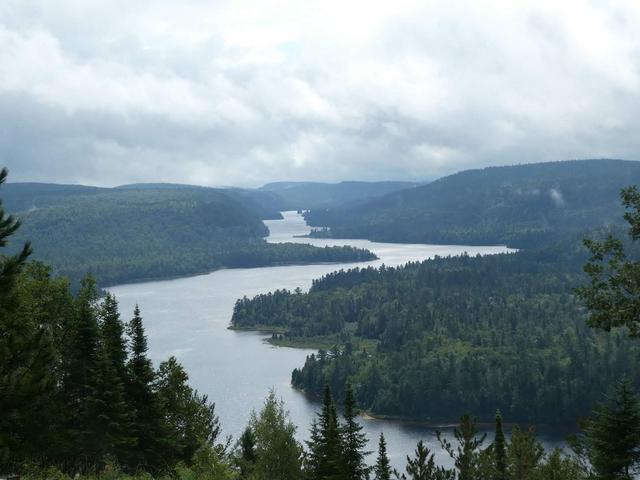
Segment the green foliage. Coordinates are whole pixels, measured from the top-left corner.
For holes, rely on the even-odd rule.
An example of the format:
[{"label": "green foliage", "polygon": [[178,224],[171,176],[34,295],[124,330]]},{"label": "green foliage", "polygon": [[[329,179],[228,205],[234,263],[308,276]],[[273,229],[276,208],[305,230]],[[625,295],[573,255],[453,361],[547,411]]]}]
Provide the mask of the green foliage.
[{"label": "green foliage", "polygon": [[481,451],[481,447],[486,437],[486,433],[477,438],[478,432],[475,419],[465,413],[460,420],[459,426],[454,429],[454,434],[457,444],[455,448],[449,441],[442,436],[440,432],[437,432],[438,439],[443,449],[448,452],[453,460],[458,473],[457,480],[476,480],[480,474],[479,470]]},{"label": "green foliage", "polygon": [[496,167],[465,171],[439,179],[429,184],[399,191],[362,204],[330,209],[317,209],[305,214],[309,224],[318,227],[330,227],[331,236],[343,238],[365,238],[380,241],[419,243],[470,244],[505,244],[520,248],[549,244],[558,237],[619,222],[621,211],[617,198],[620,186],[631,183],[640,183],[640,166],[637,162],[616,160],[585,160]]},{"label": "green foliage", "polygon": [[404,480],[455,480],[455,473],[442,467],[436,466],[433,453],[425,445],[421,439],[417,444],[413,459],[407,455],[407,464],[406,469],[407,475],[404,474],[400,475],[396,472],[396,476]]},{"label": "green foliage", "polygon": [[310,439],[307,443],[308,453],[305,463],[305,469],[307,477],[312,480],[337,480],[341,478],[343,471],[343,443],[342,430],[338,422],[336,407],[329,387],[325,386],[324,391],[322,409],[317,418],[311,426]]},{"label": "green foliage", "polygon": [[269,232],[260,219],[262,213],[250,197],[211,188],[153,186],[146,188],[76,190],[34,197],[34,208],[22,213],[23,227],[18,234],[18,239],[32,239],[36,257],[52,265],[56,273],[70,278],[74,286],[88,271],[103,285],[208,272],[222,268],[239,268],[298,263],[368,260],[375,258],[370,252],[349,247],[319,248],[302,244],[268,244],[263,238]]},{"label": "green foliage", "polygon": [[389,459],[387,455],[386,445],[386,441],[382,432],[379,437],[378,452],[375,465],[373,469],[374,476],[374,480],[391,480],[391,476],[392,472],[390,465]]},{"label": "green foliage", "polygon": [[532,429],[522,430],[516,425],[512,431],[511,439],[507,451],[509,476],[514,479],[529,480],[535,478],[536,471],[544,455],[544,450],[541,444],[537,440]]},{"label": "green foliage", "polygon": [[351,386],[347,384],[343,412],[344,419],[343,432],[343,449],[342,453],[343,459],[343,467],[346,478],[354,480],[367,480],[370,469],[367,465],[365,458],[370,452],[365,451],[367,443],[366,435],[363,432],[363,427],[357,422],[356,403],[353,390]]},{"label": "green foliage", "polygon": [[285,341],[324,338],[340,346],[308,356],[303,368],[294,370],[291,383],[311,394],[320,395],[325,384],[329,383],[337,398],[344,398],[344,384],[357,385],[356,398],[361,408],[379,414],[448,422],[471,410],[484,422],[494,421],[496,408],[515,422],[568,424],[587,414],[601,395],[601,386],[611,384],[622,375],[628,375],[636,385],[640,384],[640,372],[632,366],[640,362],[640,346],[625,338],[624,330],[607,335],[586,327],[584,311],[571,293],[581,280],[581,266],[587,256],[580,251],[579,242],[568,242],[552,249],[525,251],[515,254],[474,257],[437,258],[396,268],[359,268],[330,274],[314,282],[308,293],[279,291],[237,301],[231,325],[247,328],[259,326],[278,329]]},{"label": "green foliage", "polygon": [[[625,326],[632,337],[640,337],[640,262],[628,257],[623,242],[611,234],[604,241],[600,242],[590,239],[584,241],[591,254],[591,258],[584,268],[590,280],[590,284],[575,290],[589,310],[589,325],[609,331],[613,328]],[[624,206],[631,211],[625,213],[625,218],[629,224],[629,238],[634,242],[640,239],[640,193],[636,187],[630,187],[622,190],[621,196]]]},{"label": "green foliage", "polygon": [[495,466],[495,471],[493,477],[494,480],[508,480],[507,473],[507,461],[506,444],[502,424],[502,417],[499,409],[496,414],[495,425],[495,435],[492,447],[492,454]]},{"label": "green foliage", "polygon": [[[282,400],[278,400],[272,390],[267,398],[261,411],[257,414],[253,412],[247,431],[251,433],[255,443],[253,466],[254,476],[249,477],[262,480],[298,480],[302,478],[302,448],[295,438],[296,427],[290,420]],[[250,463],[252,454],[249,446],[245,445],[242,450],[244,460]],[[245,444],[249,443],[246,432],[243,436]]]},{"label": "green foliage", "polygon": [[583,422],[584,433],[574,441],[574,446],[578,454],[587,460],[597,478],[603,480],[632,479],[634,473],[640,472],[640,403],[628,380],[621,380],[604,402],[597,405],[590,417]]}]

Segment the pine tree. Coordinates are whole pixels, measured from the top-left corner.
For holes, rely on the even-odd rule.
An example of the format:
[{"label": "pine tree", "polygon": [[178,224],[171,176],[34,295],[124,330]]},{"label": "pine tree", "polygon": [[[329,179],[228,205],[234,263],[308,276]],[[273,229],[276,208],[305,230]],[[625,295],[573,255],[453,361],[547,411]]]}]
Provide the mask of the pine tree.
[{"label": "pine tree", "polygon": [[131,447],[135,445],[135,439],[132,433],[132,410],[125,396],[125,385],[128,379],[126,366],[127,356],[124,336],[124,327],[120,319],[117,301],[113,295],[107,292],[100,310],[102,339],[99,351],[99,360],[100,370],[98,378],[97,393],[104,405],[104,409],[100,412],[99,417],[104,423],[105,439],[105,445],[110,454],[114,456],[121,464],[135,464],[135,459]]},{"label": "pine tree", "polygon": [[309,450],[306,462],[306,472],[312,480],[334,480],[342,478],[342,437],[337,418],[337,414],[329,386],[325,386],[322,409],[317,418],[312,424],[310,439],[307,443]]},{"label": "pine tree", "polygon": [[510,477],[525,480],[532,480],[544,454],[544,449],[540,443],[536,438],[532,428],[525,431],[521,430],[517,425],[512,429],[511,440],[507,448],[508,465],[508,472]]},{"label": "pine tree", "polygon": [[343,468],[346,478],[355,480],[366,479],[370,470],[365,461],[365,456],[371,453],[364,450],[367,444],[367,440],[366,435],[362,432],[363,428],[357,421],[355,400],[353,390],[351,386],[347,385],[344,404],[343,451]]},{"label": "pine tree", "polygon": [[496,413],[495,422],[495,438],[492,446],[492,450],[494,457],[495,469],[494,480],[508,480],[507,470],[506,449],[506,444],[502,424],[502,417],[499,409]]},{"label": "pine tree", "polygon": [[258,478],[277,480],[300,480],[302,476],[302,448],[295,438],[296,428],[290,420],[288,414],[284,408],[284,403],[276,398],[275,394],[272,390],[267,398],[262,409],[259,414],[253,413],[250,422],[250,430],[253,434],[255,439],[255,471]]},{"label": "pine tree", "polygon": [[404,480],[408,479],[411,480],[453,480],[455,476],[452,471],[436,466],[435,462],[434,455],[424,444],[422,440],[418,442],[413,459],[407,456],[407,464],[406,469],[408,477],[403,474],[401,477]]},{"label": "pine tree", "polygon": [[597,478],[605,480],[622,479],[631,479],[633,473],[637,472],[640,465],[640,405],[629,380],[624,379],[617,384],[612,394],[608,395],[607,399],[595,408],[591,416],[586,422],[584,429],[583,450]]},{"label": "pine tree", "polygon": [[388,456],[387,457],[386,443],[383,432],[380,435],[379,442],[378,453],[375,466],[373,470],[374,472],[374,480],[390,480],[392,472]]},{"label": "pine tree", "polygon": [[136,304],[133,317],[127,326],[127,332],[129,339],[129,359],[127,365],[127,377],[126,392],[133,416],[132,421],[132,436],[136,439],[135,457],[132,461],[137,465],[152,469],[160,463],[159,453],[161,449],[158,445],[159,441],[165,434],[162,430],[162,417],[158,398],[154,391],[155,374],[151,360],[147,356],[148,347],[142,319],[138,305]]},{"label": "pine tree", "polygon": [[254,469],[257,458],[256,453],[256,445],[255,436],[251,427],[248,426],[241,435],[239,441],[239,451],[237,463],[240,471],[240,478],[245,479],[249,478]]},{"label": "pine tree", "polygon": [[455,466],[458,472],[458,480],[476,480],[478,475],[478,470],[482,444],[486,438],[486,434],[476,439],[478,432],[475,419],[471,418],[467,413],[461,417],[459,426],[454,431],[454,435],[457,441],[458,445],[455,450],[450,442],[441,436],[441,432],[437,432],[437,437],[443,449],[447,451],[455,463]]},{"label": "pine tree", "polygon": [[[18,280],[31,253],[30,243],[26,243],[17,255],[0,255],[0,471],[10,471],[11,464],[21,461],[21,456],[29,450],[30,446],[17,433],[21,415],[31,417],[33,411],[40,409],[39,403],[53,390],[56,381],[51,374],[51,368],[54,360],[51,339],[45,326],[31,318],[21,314],[21,305],[17,290]],[[0,201],[0,248],[7,246],[9,239],[20,226],[20,222],[12,216],[6,214]],[[0,186],[6,181],[8,171],[4,168],[0,172]]]},{"label": "pine tree", "polygon": [[95,282],[92,277],[88,276],[82,280],[80,290],[75,300],[75,317],[71,333],[69,353],[66,359],[66,376],[64,380],[64,392],[70,415],[68,419],[72,440],[71,452],[81,468],[89,465],[94,466],[99,464],[107,453],[105,437],[103,413],[105,409],[104,399],[100,398],[101,384],[100,332],[97,317],[97,309],[98,293]]}]

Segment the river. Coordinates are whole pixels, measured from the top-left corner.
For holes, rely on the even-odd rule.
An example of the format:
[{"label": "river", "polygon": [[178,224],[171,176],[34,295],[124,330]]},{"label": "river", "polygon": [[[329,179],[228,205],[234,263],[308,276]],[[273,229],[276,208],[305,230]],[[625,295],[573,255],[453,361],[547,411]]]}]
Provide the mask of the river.
[{"label": "river", "polygon": [[[380,258],[371,262],[219,270],[208,274],[176,279],[115,286],[108,288],[118,299],[124,320],[128,319],[136,303],[140,306],[150,346],[150,355],[155,365],[173,355],[184,365],[190,377],[190,384],[216,403],[216,411],[220,418],[224,434],[237,438],[246,425],[252,409],[259,409],[271,387],[284,399],[292,420],[297,426],[300,440],[307,438],[308,428],[319,406],[291,387],[290,376],[292,370],[303,365],[306,357],[313,350],[275,347],[264,342],[264,335],[256,332],[238,332],[227,329],[236,299],[283,288],[308,290],[313,279],[335,270],[363,265],[381,265],[394,266],[433,257],[462,254],[493,254],[508,251],[503,245],[482,247],[377,243],[361,240],[298,238],[309,231],[301,216],[294,212],[283,212],[284,220],[265,221],[271,232],[268,241],[310,243],[318,246],[333,245],[350,245],[369,249]],[[370,442],[369,449],[376,450],[379,433],[384,432],[392,465],[404,469],[406,455],[413,451],[418,440],[422,439],[436,454],[436,460],[443,465],[451,465],[450,458],[439,448],[433,427],[407,422],[361,418]],[[562,436],[556,433],[542,433],[540,437],[547,449],[562,445]],[[449,436],[451,429],[442,429]]]}]

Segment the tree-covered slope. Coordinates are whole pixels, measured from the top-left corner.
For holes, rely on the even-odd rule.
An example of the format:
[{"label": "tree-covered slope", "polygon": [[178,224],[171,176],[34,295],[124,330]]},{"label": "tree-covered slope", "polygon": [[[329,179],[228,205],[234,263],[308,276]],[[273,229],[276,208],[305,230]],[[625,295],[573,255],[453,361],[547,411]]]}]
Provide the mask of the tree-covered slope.
[{"label": "tree-covered slope", "polygon": [[330,274],[315,282],[308,293],[279,291],[237,301],[232,320],[234,327],[270,326],[290,341],[307,338],[335,342],[336,348],[308,357],[305,365],[293,372],[293,385],[317,396],[326,382],[340,394],[346,381],[357,387],[358,404],[376,414],[450,422],[469,410],[489,422],[498,407],[512,421],[539,423],[573,423],[578,416],[586,414],[609,384],[626,374],[639,386],[640,345],[626,338],[625,332],[601,333],[588,328],[579,302],[572,296],[572,288],[579,283],[581,265],[587,256],[565,246],[560,249],[480,257],[438,258],[397,268],[357,269]]},{"label": "tree-covered slope", "polygon": [[357,203],[379,197],[395,191],[414,187],[416,183],[396,181],[367,182],[353,181],[345,181],[340,183],[298,182],[277,182],[264,185],[260,190],[275,193],[281,197],[288,210],[303,210],[321,208],[330,208]]},{"label": "tree-covered slope", "polygon": [[[18,240],[32,240],[38,258],[51,264],[57,273],[67,276],[76,281],[87,272],[92,272],[102,284],[201,273],[224,267],[251,267],[277,264],[359,260],[373,258],[370,253],[348,248],[320,249],[304,245],[270,245],[263,240],[269,232],[260,219],[262,212],[249,209],[249,198],[244,205],[223,191],[209,188],[150,186],[138,188],[95,189],[82,187],[58,188],[41,186],[36,189],[23,187],[22,196],[7,194],[7,205],[14,204],[21,213],[23,225],[18,234]],[[19,190],[18,185],[10,185],[15,190]]]},{"label": "tree-covered slope", "polygon": [[464,171],[415,188],[398,191],[360,205],[330,209],[315,209],[305,215],[309,224],[318,227],[330,227],[330,236],[366,238],[379,241],[475,244],[506,244],[517,248],[541,244],[563,233],[620,222],[622,218],[618,197],[621,186],[640,182],[640,162],[616,160],[581,160],[498,167]]}]

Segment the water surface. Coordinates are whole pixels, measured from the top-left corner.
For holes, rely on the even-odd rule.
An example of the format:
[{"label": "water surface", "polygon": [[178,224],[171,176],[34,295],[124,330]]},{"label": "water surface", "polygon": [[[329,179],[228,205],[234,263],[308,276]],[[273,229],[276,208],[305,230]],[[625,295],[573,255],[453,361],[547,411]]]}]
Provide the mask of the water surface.
[{"label": "water surface", "polygon": [[[149,341],[151,357],[156,364],[172,355],[177,357],[189,373],[191,385],[214,400],[224,433],[237,438],[246,425],[252,409],[259,409],[270,388],[274,388],[285,401],[293,421],[299,426],[298,437],[307,438],[308,428],[318,406],[290,386],[290,374],[294,368],[302,366],[306,357],[312,350],[275,347],[263,342],[264,335],[254,332],[240,332],[227,330],[235,301],[239,298],[283,288],[307,290],[314,279],[332,271],[360,266],[392,266],[439,256],[458,255],[466,252],[471,255],[501,253],[509,250],[503,246],[484,247],[378,243],[364,240],[295,238],[310,231],[301,216],[293,212],[284,212],[284,220],[265,222],[271,231],[268,241],[310,243],[318,246],[333,245],[350,245],[370,249],[380,258],[371,262],[220,270],[209,274],[171,280],[122,285],[108,288],[118,298],[123,316],[127,320],[136,303],[140,305]],[[412,452],[418,440],[422,439],[437,452],[438,461],[450,465],[448,457],[437,445],[433,428],[418,424],[363,418],[362,423],[371,442],[370,449],[375,450],[374,443],[383,430],[387,440],[390,459],[397,468],[403,467],[406,454]],[[543,438],[548,447],[562,444],[559,437],[551,435]]]}]

